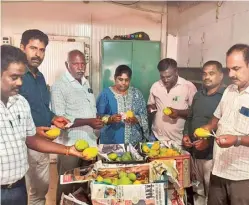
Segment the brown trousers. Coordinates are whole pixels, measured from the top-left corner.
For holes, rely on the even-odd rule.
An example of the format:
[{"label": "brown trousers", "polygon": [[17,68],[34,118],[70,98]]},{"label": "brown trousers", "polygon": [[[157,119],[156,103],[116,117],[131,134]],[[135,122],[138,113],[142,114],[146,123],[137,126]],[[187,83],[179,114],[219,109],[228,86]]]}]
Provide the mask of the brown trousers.
[{"label": "brown trousers", "polygon": [[214,175],[211,175],[209,192],[208,199],[208,205],[249,205],[249,180],[234,181],[218,177]]}]

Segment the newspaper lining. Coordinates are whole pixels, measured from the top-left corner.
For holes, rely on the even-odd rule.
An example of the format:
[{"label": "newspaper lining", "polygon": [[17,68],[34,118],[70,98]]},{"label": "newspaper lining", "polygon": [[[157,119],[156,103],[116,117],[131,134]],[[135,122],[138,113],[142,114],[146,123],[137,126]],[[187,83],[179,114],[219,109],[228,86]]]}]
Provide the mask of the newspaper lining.
[{"label": "newspaper lining", "polygon": [[117,204],[137,204],[141,201],[147,202],[144,204],[159,205],[165,205],[165,194],[164,183],[143,184],[141,185],[132,185],[116,186],[110,185],[96,184],[92,183],[91,186],[92,201],[93,205],[113,205],[118,203],[116,202],[120,202]]}]

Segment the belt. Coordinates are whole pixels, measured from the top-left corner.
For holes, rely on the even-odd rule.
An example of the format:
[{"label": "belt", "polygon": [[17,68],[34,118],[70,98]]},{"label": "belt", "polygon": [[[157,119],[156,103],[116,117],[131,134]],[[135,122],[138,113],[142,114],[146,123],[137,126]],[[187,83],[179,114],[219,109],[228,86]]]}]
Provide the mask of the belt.
[{"label": "belt", "polygon": [[1,185],[1,189],[9,189],[21,186],[21,185],[25,184],[25,177],[23,177],[23,178],[19,180],[14,183],[11,184]]}]

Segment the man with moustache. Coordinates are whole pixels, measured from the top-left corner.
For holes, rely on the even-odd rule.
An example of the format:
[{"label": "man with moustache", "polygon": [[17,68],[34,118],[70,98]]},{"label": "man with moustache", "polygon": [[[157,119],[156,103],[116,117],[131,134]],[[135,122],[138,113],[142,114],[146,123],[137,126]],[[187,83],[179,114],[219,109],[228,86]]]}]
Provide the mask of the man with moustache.
[{"label": "man with moustache", "polygon": [[[80,139],[84,139],[88,142],[90,146],[97,146],[97,139],[94,133],[94,129],[100,129],[103,127],[103,123],[100,119],[96,118],[96,105],[94,95],[88,81],[84,76],[86,68],[86,63],[84,54],[78,50],[73,50],[68,53],[68,57],[65,63],[67,70],[64,75],[53,84],[51,90],[51,97],[52,109],[54,113],[58,115],[63,116],[70,120],[73,124],[68,130],[64,131],[63,135],[59,138],[58,137],[59,142],[65,145],[71,145],[75,144],[76,140]],[[66,156],[62,156],[58,155],[57,165],[58,175],[64,174],[67,171],[81,166],[86,165],[83,161],[78,158]],[[62,193],[69,194],[72,190],[73,187],[70,185],[61,185],[58,181],[57,192],[57,204],[61,203],[60,202],[60,198]]]},{"label": "man with moustache", "polygon": [[[183,134],[184,124],[186,119],[188,115],[189,109],[192,103],[193,97],[196,92],[196,88],[193,83],[182,78],[178,74],[177,62],[173,59],[169,58],[165,58],[159,62],[157,67],[160,74],[160,80],[152,85],[149,96],[147,109],[150,114],[153,110],[157,110],[154,117],[152,124],[152,129],[153,133],[158,140],[161,140],[168,144],[168,146],[172,145],[172,144],[178,147],[181,147]],[[169,107],[173,112],[167,117],[163,112],[164,108]]]},{"label": "man with moustache", "polygon": [[214,145],[213,159],[214,163],[212,173],[210,180],[210,185],[208,199],[208,205],[249,205],[249,199],[248,189],[249,185],[249,108],[249,45],[243,44],[236,44],[229,49],[226,54],[226,64],[229,76],[233,83],[227,87],[219,104],[213,115],[214,115],[210,122],[202,127],[210,131],[217,129],[215,142]]},{"label": "man with moustache", "polygon": [[80,157],[82,157],[82,153],[77,151],[74,146],[66,146],[54,143],[36,134],[36,128],[32,119],[30,107],[26,99],[22,96],[17,94],[22,84],[22,78],[25,73],[25,68],[27,61],[25,54],[18,48],[4,44],[1,48],[1,87],[0,116],[0,162],[1,205],[27,205],[27,194],[24,175],[25,176],[29,166],[28,164],[27,147],[40,152],[49,153],[69,155]]},{"label": "man with moustache", "polygon": [[[49,107],[50,99],[50,95],[46,85],[45,79],[42,73],[37,69],[43,61],[45,56],[45,51],[48,44],[48,36],[39,30],[34,29],[32,30],[26,30],[22,35],[20,47],[22,51],[26,54],[27,60],[26,74],[23,77],[23,82],[22,86],[20,90],[20,94],[27,100],[31,108],[32,117],[37,128],[37,132],[42,136],[47,137],[45,131],[49,130],[49,127],[53,124],[59,128],[63,129],[65,125],[69,122],[66,118],[57,116],[51,111]],[[28,172],[26,176],[27,183],[29,184],[30,188],[29,205],[45,205],[45,196],[47,193],[49,185],[49,154],[40,153],[33,150],[28,150],[29,168]]]},{"label": "man with moustache", "polygon": [[212,117],[215,110],[220,101],[222,96],[225,89],[222,85],[223,79],[222,65],[217,61],[208,61],[203,65],[202,72],[202,77],[203,85],[202,89],[197,92],[194,97],[185,125],[183,133],[183,143],[184,147],[188,149],[191,153],[193,160],[192,167],[192,171],[195,175],[194,178],[199,182],[198,186],[193,186],[194,194],[194,205],[203,205],[207,204],[207,200],[209,185],[210,177],[212,168],[213,148],[214,138],[204,139],[199,139],[199,140],[194,137],[194,131],[203,125],[207,124]]}]

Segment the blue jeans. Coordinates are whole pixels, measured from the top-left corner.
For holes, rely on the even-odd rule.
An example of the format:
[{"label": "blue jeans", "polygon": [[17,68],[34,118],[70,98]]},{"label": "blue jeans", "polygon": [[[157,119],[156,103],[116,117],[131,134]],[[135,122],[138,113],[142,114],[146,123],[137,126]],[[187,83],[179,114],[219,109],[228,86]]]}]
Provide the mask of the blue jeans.
[{"label": "blue jeans", "polygon": [[9,188],[3,189],[1,189],[1,205],[27,205],[27,194],[25,182],[17,187],[12,188],[8,189]]}]

